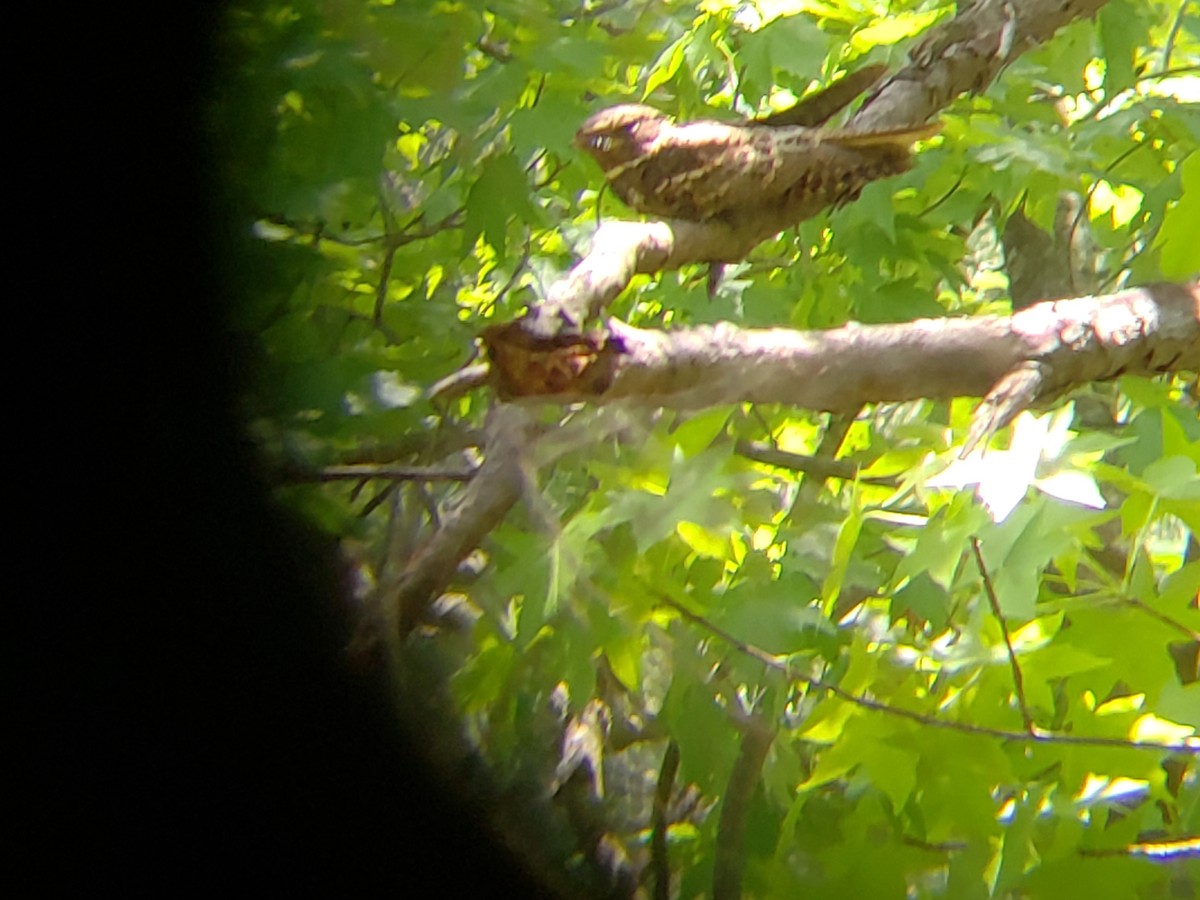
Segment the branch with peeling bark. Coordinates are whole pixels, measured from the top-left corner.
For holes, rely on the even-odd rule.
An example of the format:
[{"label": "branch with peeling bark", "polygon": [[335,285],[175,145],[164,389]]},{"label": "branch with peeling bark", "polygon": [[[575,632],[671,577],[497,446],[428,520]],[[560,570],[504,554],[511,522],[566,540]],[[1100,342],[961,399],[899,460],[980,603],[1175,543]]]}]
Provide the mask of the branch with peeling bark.
[{"label": "branch with peeling bark", "polygon": [[[697,408],[737,402],[780,403],[831,411],[855,410],[865,403],[968,396],[984,397],[968,443],[976,443],[1033,404],[1050,399],[1075,386],[1127,374],[1148,374],[1200,368],[1200,282],[1185,286],[1165,284],[1127,290],[1107,296],[1041,302],[1010,316],[918,320],[906,323],[879,325],[852,324],[833,330],[743,329],[729,323],[664,332],[634,328],[612,319],[584,350],[575,345],[571,358],[577,377],[541,399],[603,403],[629,399],[669,408]],[[522,381],[525,371],[507,371],[500,360],[495,375],[510,396],[538,395]]]}]

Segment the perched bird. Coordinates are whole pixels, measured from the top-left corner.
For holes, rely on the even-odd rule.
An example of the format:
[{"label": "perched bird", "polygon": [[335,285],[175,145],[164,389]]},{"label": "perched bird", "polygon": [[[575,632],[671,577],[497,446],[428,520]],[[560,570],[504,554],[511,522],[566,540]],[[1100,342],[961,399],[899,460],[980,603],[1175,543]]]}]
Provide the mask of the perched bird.
[{"label": "perched bird", "polygon": [[609,184],[624,203],[636,211],[656,216],[696,221],[721,220],[735,222],[745,218],[795,212],[797,218],[814,207],[835,206],[854,199],[868,182],[903,172],[911,168],[911,144],[938,132],[937,124],[924,124],[889,130],[858,132],[778,123],[780,116],[759,122],[724,123],[708,119],[678,124],[657,110],[642,104],[624,104],[600,111],[586,120],[575,136],[575,144],[597,160]]}]

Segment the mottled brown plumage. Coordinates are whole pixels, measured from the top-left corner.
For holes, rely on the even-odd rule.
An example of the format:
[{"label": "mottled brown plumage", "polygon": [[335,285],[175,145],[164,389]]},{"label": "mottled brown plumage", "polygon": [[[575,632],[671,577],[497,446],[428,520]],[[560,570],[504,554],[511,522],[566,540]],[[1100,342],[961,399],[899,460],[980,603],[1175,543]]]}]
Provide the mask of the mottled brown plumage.
[{"label": "mottled brown plumage", "polygon": [[937,125],[918,125],[894,130],[859,133],[820,128],[752,122],[729,124],[706,119],[677,125],[656,109],[643,105],[629,103],[604,110],[587,119],[576,135],[576,144],[597,160],[614,191],[631,209],[651,215],[696,221],[743,219],[747,216],[796,211],[797,217],[814,206],[835,206],[855,198],[869,181],[897,174],[911,168],[911,143],[936,133]]}]

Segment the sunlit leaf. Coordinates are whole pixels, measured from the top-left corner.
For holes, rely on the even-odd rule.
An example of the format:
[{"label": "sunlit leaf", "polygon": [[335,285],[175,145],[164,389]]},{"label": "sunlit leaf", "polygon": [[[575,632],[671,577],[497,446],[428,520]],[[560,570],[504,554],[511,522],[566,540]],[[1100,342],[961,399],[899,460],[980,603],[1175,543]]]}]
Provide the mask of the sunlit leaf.
[{"label": "sunlit leaf", "polygon": [[876,46],[892,44],[917,34],[929,27],[947,12],[947,7],[926,12],[901,12],[876,21],[864,28],[855,32],[851,39],[851,45],[857,52],[864,52]]}]

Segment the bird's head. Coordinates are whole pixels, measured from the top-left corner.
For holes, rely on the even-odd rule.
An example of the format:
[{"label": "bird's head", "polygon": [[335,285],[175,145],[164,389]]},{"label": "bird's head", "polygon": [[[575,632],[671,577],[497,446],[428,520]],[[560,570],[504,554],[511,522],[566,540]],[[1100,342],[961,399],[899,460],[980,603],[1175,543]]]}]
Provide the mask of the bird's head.
[{"label": "bird's head", "polygon": [[624,104],[600,111],[586,120],[575,135],[575,145],[589,153],[600,165],[605,172],[640,157],[670,123],[669,118],[657,110],[641,104]]}]

